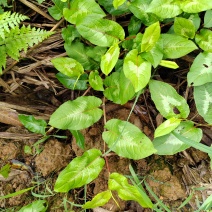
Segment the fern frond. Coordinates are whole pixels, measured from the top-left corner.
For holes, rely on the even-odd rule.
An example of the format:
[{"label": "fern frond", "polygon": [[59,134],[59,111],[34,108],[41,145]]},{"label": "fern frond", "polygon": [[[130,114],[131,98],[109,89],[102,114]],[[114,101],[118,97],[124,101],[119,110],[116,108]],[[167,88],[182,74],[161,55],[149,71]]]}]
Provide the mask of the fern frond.
[{"label": "fern frond", "polygon": [[53,34],[53,32],[49,32],[41,29],[31,28],[29,25],[28,27],[22,26],[20,29],[17,25],[16,27],[12,29],[8,32],[5,32],[5,39],[4,39],[0,37],[0,55],[1,53],[0,59],[0,61],[2,57],[2,61],[0,63],[0,75],[2,71],[2,66],[5,67],[6,63],[6,59],[3,59],[7,56],[11,56],[10,57],[16,60],[18,60],[18,59],[20,55],[20,51],[23,50],[26,52],[28,47],[32,47],[32,46],[41,42],[48,37]]},{"label": "fern frond", "polygon": [[6,12],[2,13],[4,14],[0,14],[0,37],[5,38],[5,32],[9,32],[10,30],[11,29],[12,29],[19,25],[20,22],[24,20],[29,19],[28,17],[21,14],[16,13]]}]

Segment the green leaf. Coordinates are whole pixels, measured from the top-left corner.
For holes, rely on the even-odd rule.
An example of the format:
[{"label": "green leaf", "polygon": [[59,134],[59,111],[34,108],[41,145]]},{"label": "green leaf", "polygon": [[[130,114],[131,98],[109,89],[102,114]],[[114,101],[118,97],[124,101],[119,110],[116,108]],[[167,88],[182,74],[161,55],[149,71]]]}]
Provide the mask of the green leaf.
[{"label": "green leaf", "polygon": [[96,69],[95,71],[91,71],[89,75],[89,83],[91,87],[95,90],[100,91],[104,91],[103,85],[103,81],[101,77],[100,78],[99,73]]},{"label": "green leaf", "polygon": [[74,158],[68,165],[59,175],[57,179],[54,187],[54,191],[59,192],[67,192],[72,189],[77,188],[78,188],[89,183],[95,179],[98,176],[102,169],[105,163],[104,159],[100,158],[102,154],[100,150],[96,149],[91,149],[87,151],[81,156]]},{"label": "green leaf", "polygon": [[51,60],[51,61],[56,69],[62,73],[70,77],[78,77],[85,72],[82,65],[77,61],[71,58],[65,57],[59,57]]},{"label": "green leaf", "polygon": [[116,43],[112,45],[106,53],[106,54],[102,56],[100,65],[102,72],[106,75],[107,75],[111,72],[118,60],[120,52],[120,47],[119,49],[118,43]]},{"label": "green leaf", "polygon": [[[69,49],[69,45],[71,45],[73,41],[77,38],[81,37],[77,30],[76,29],[73,25],[68,25],[67,27],[62,29],[62,36],[65,41],[65,45],[64,46],[66,50],[68,55],[69,55],[67,49]],[[73,59],[75,59],[74,56]],[[71,55],[70,57],[72,57]]]},{"label": "green leaf", "polygon": [[152,0],[146,12],[150,12],[155,14],[156,15],[160,18],[162,19],[173,18],[173,17],[177,16],[182,13],[182,11],[179,5],[173,0]]},{"label": "green leaf", "polygon": [[[189,107],[184,98],[178,94],[174,88],[170,85],[166,83],[155,80],[150,80],[149,87],[151,95],[151,97],[155,104],[157,109],[161,114],[163,116],[168,119],[173,117],[180,118],[187,118],[189,114]],[[179,111],[175,112],[176,108]]]},{"label": "green leaf", "polygon": [[68,7],[68,3],[67,2],[63,2],[60,0],[52,0],[52,1],[54,4],[54,6],[50,7],[48,7],[48,11],[52,17],[56,20],[60,20],[63,16],[63,9]]},{"label": "green leaf", "polygon": [[167,68],[176,69],[180,67],[176,64],[176,62],[164,60],[161,60],[160,62],[160,66],[167,67]]},{"label": "green leaf", "polygon": [[135,89],[135,92],[137,92],[145,87],[148,83],[150,79],[151,73],[151,63],[141,58],[141,57],[138,53],[137,49],[133,49],[127,54],[124,60],[123,70],[126,77],[127,78],[131,81]]},{"label": "green leaf", "polygon": [[129,35],[134,35],[138,33],[141,28],[141,23],[142,25],[141,19],[140,21],[137,17],[133,16],[132,16],[130,20],[130,22],[128,26],[128,31]]},{"label": "green leaf", "polygon": [[116,22],[110,20],[104,19],[98,19],[94,17],[96,16],[90,16],[84,20],[80,25],[77,25],[77,29],[80,34],[85,38],[92,43],[96,45],[105,47],[109,46],[109,47],[113,45],[114,43],[118,43],[119,41],[124,39],[125,35],[123,28]]},{"label": "green leaf", "polygon": [[124,4],[126,0],[113,0],[113,5],[115,9],[116,9],[123,4]]},{"label": "green leaf", "polygon": [[64,103],[51,115],[49,124],[54,127],[55,127],[59,129],[80,130],[89,127],[100,119],[102,115],[102,110],[98,108],[101,104],[102,103],[101,99],[98,98],[93,96],[82,96],[72,101],[68,101]]},{"label": "green leaf", "polygon": [[47,210],[47,206],[44,205],[47,204],[46,200],[38,200],[33,202],[32,203],[25,206],[21,208],[18,212],[45,212]]},{"label": "green leaf", "polygon": [[132,13],[139,19],[143,22],[142,23],[148,26],[158,21],[159,19],[155,14],[151,13],[147,13],[147,11],[152,0],[135,0],[131,2],[129,2],[129,8]]},{"label": "green leaf", "polygon": [[185,1],[180,1],[180,6],[183,11],[187,13],[197,13],[207,10],[212,9],[212,1],[204,0],[183,0]]},{"label": "green leaf", "polygon": [[163,46],[162,39],[159,39],[159,40],[152,49],[148,52],[143,52],[139,55],[144,59],[145,59],[150,62],[153,66],[155,68],[160,64],[163,57]]},{"label": "green leaf", "polygon": [[153,24],[146,28],[144,33],[141,45],[141,51],[144,52],[146,51],[147,52],[149,51],[154,47],[160,36],[160,27],[159,22],[157,22]]},{"label": "green leaf", "polygon": [[87,88],[88,75],[85,73],[83,74],[79,77],[68,77],[68,76],[61,73],[57,73],[56,76],[56,77],[60,82],[61,83],[67,88],[73,90],[86,90]]},{"label": "green leaf", "polygon": [[180,140],[173,134],[174,132],[179,134],[187,138],[191,139],[195,142],[200,142],[202,138],[202,130],[199,128],[194,127],[194,126],[193,122],[189,121],[184,121],[186,122],[181,122],[179,126],[172,132],[166,135],[159,137],[158,137],[153,140],[153,144],[154,146],[157,150],[157,154],[162,155],[173,155],[186,149],[190,147],[190,145],[186,144],[182,141]]},{"label": "green leaf", "polygon": [[207,10],[205,13],[204,18],[204,27],[207,28],[211,28],[212,26],[212,8],[211,10]]},{"label": "green leaf", "polygon": [[188,19],[180,17],[175,17],[174,26],[174,30],[176,34],[183,36],[187,38],[189,38],[193,39],[195,35],[195,27],[192,21]]},{"label": "green leaf", "polygon": [[126,121],[124,121],[117,119],[111,119],[106,123],[105,127],[108,131],[103,132],[102,136],[104,141],[108,144],[109,148],[120,156],[136,160],[144,158],[149,156],[156,152],[149,138],[143,133],[134,125]]},{"label": "green leaf", "polygon": [[211,52],[212,54],[212,31],[208,29],[201,29],[199,34],[196,34],[195,39],[196,43],[200,46],[199,47],[205,51]]},{"label": "green leaf", "polygon": [[204,119],[207,123],[212,124],[212,82],[199,86],[195,86],[194,89],[194,98],[196,106],[198,112]]},{"label": "green leaf", "polygon": [[112,196],[111,191],[109,190],[105,191],[99,193],[95,196],[94,197],[91,201],[86,202],[82,207],[82,208],[87,209],[94,208],[105,205],[110,199]]},{"label": "green leaf", "polygon": [[0,196],[0,200],[9,198],[20,195],[34,188],[35,187],[31,187],[17,191],[13,193],[8,194],[4,196]]},{"label": "green leaf", "polygon": [[70,3],[70,9],[66,8],[63,11],[64,18],[69,22],[73,24],[79,24],[87,18],[87,16],[91,15],[92,14],[96,19],[101,18],[102,18],[106,15],[99,5],[95,0],[72,0]]},{"label": "green leaf", "polygon": [[197,86],[202,85],[209,82],[212,82],[212,53],[206,52],[202,52],[204,53],[199,53],[197,57],[195,58],[193,63],[191,66],[187,76],[188,85],[191,86],[189,85]]},{"label": "green leaf", "polygon": [[120,174],[116,173],[112,173],[108,182],[109,188],[109,189],[117,191],[120,198],[124,200],[132,200],[138,202],[142,207],[147,208],[152,208],[153,206],[152,202],[151,201],[147,202],[146,199],[147,198],[144,198],[136,188],[135,186],[131,185],[127,182],[127,178]]},{"label": "green leaf", "polygon": [[30,115],[18,115],[18,117],[21,122],[25,127],[26,128],[30,131],[36,133],[38,133],[43,135],[47,134],[45,132],[45,127],[46,129],[47,124],[45,120],[39,120],[34,118],[34,116]]},{"label": "green leaf", "polygon": [[185,38],[178,35],[172,34],[162,34],[161,36],[163,43],[163,45],[164,59],[169,58],[174,59],[179,58],[191,52],[196,49],[197,49],[197,46],[191,41]]},{"label": "green leaf", "polygon": [[209,157],[211,157],[212,153],[212,148],[200,143],[194,142],[194,141],[183,136],[178,133],[174,132],[172,133],[180,140],[186,144],[195,148],[203,152],[208,153]]},{"label": "green leaf", "polygon": [[27,145],[25,145],[24,148],[24,152],[25,154],[29,154],[33,155],[31,147]]},{"label": "green leaf", "polygon": [[5,178],[7,178],[9,175],[10,170],[11,166],[9,164],[5,164],[7,165],[2,166],[0,170],[0,175],[1,175]]},{"label": "green leaf", "polygon": [[76,139],[76,143],[80,148],[84,150],[85,148],[85,140],[83,134],[78,130],[70,130],[70,131],[75,138]]},{"label": "green leaf", "polygon": [[108,1],[102,0],[98,0],[98,3],[103,6],[106,11],[110,14],[115,16],[124,14],[129,13],[128,7],[127,3],[129,2],[125,1],[125,3],[121,5],[116,9],[114,8],[113,4],[113,0],[106,0]]},{"label": "green leaf", "polygon": [[[99,64],[91,57],[89,57],[93,54],[94,56],[95,54],[96,58],[101,57],[101,55],[98,55],[97,52],[104,54],[104,51],[105,53],[106,49],[99,49],[103,47],[92,47],[92,49],[91,51],[90,47],[86,47],[85,44],[84,44],[80,42],[74,42],[70,44],[65,44],[64,46],[69,57],[70,57],[76,60],[82,65],[85,70],[90,70],[97,69],[99,68]],[[92,54],[91,53],[92,51]]]},{"label": "green leaf", "polygon": [[122,105],[129,101],[131,99],[132,99],[135,93],[134,87],[133,86],[129,79],[126,78],[123,72],[123,71],[119,72],[115,72],[113,73],[104,80],[104,82],[103,82],[106,87],[104,91],[104,96],[108,99],[112,101],[117,104],[122,104]]},{"label": "green leaf", "polygon": [[174,117],[171,118],[167,120],[157,127],[154,133],[154,137],[156,138],[157,137],[163,136],[170,133],[172,131],[180,125],[181,121],[181,120]]}]

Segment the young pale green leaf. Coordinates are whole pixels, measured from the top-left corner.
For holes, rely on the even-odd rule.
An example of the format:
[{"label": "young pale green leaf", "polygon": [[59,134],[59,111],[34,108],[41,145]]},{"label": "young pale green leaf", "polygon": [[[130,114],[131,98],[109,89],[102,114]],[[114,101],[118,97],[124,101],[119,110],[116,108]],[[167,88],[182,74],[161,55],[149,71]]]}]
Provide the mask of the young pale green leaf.
[{"label": "young pale green leaf", "polygon": [[68,101],[64,103],[51,115],[49,123],[50,125],[59,129],[80,130],[89,127],[100,119],[102,115],[102,110],[98,108],[101,104],[102,103],[101,99],[98,98],[93,96],[82,96],[72,101]]},{"label": "young pale green leaf", "polygon": [[5,164],[7,165],[2,166],[0,170],[0,177],[1,175],[5,178],[7,178],[9,176],[11,165],[9,164]]},{"label": "young pale green leaf", "polygon": [[70,77],[78,77],[85,72],[82,65],[77,61],[71,58],[65,57],[59,57],[51,60],[51,61],[56,69],[60,72]]},{"label": "young pale green leaf", "polygon": [[124,29],[116,22],[110,20],[104,19],[98,19],[94,16],[90,15],[92,16],[87,17],[81,24],[76,26],[77,29],[80,34],[86,39],[92,43],[96,45],[105,47],[109,46],[109,47],[116,43],[120,40],[123,40],[125,36]]},{"label": "young pale green leaf", "polygon": [[182,13],[182,11],[179,5],[180,4],[175,3],[175,1],[173,0],[152,0],[146,12],[150,12],[155,14],[156,15],[160,18],[163,19],[172,18],[176,16],[177,16]]},{"label": "young pale green leaf", "polygon": [[190,147],[190,145],[186,144],[182,141],[177,138],[173,133],[174,132],[175,132],[187,138],[191,139],[195,142],[200,142],[202,138],[202,130],[199,128],[194,127],[194,126],[193,122],[189,121],[184,121],[186,122],[181,122],[179,126],[172,132],[166,135],[159,137],[158,137],[153,140],[153,144],[154,146],[157,150],[157,154],[162,155],[172,155],[185,150],[186,149]]},{"label": "young pale green leaf", "polygon": [[111,119],[106,123],[105,127],[108,131],[103,132],[102,136],[104,141],[107,143],[110,149],[118,154],[119,156],[128,158],[136,160],[144,158],[149,156],[156,152],[149,138],[143,133],[134,125],[128,122],[117,119]]},{"label": "young pale green leaf", "polygon": [[187,13],[197,13],[207,10],[212,9],[212,1],[204,0],[183,0],[185,1],[180,1],[180,6],[183,11]]},{"label": "young pale green leaf", "polygon": [[147,27],[145,30],[141,44],[141,51],[143,52],[147,52],[149,51],[154,47],[160,36],[160,26],[159,22],[157,22]]},{"label": "young pale green leaf", "polygon": [[202,52],[204,53],[199,53],[197,57],[195,58],[193,63],[191,66],[187,76],[188,85],[199,86],[209,82],[212,82],[212,53],[206,52]]},{"label": "young pale green leaf", "polygon": [[129,3],[129,8],[130,10],[136,17],[142,21],[142,23],[148,26],[158,21],[159,19],[155,14],[151,13],[147,13],[147,9],[148,9],[151,2],[151,0],[135,0],[130,2]]},{"label": "young pale green leaf", "polygon": [[140,55],[138,55],[138,51],[137,49],[133,49],[127,54],[124,60],[123,70],[126,77],[127,78],[131,81],[135,89],[135,92],[137,92],[145,87],[148,83],[150,79],[151,73],[151,63],[143,59],[142,59]]},{"label": "young pale green leaf", "polygon": [[195,39],[196,43],[200,46],[199,47],[205,51],[211,52],[212,54],[212,31],[208,29],[201,29],[199,34],[196,34]]},{"label": "young pale green leaf", "polygon": [[159,65],[165,67],[173,69],[176,69],[180,67],[176,64],[177,63],[173,61],[161,60]]},{"label": "young pale green leaf", "polygon": [[197,47],[192,41],[178,35],[172,34],[162,34],[161,36],[163,43],[163,47],[164,59],[168,58],[173,59],[179,58],[191,52],[196,49],[197,49]]},{"label": "young pale green leaf", "polygon": [[89,83],[91,87],[95,90],[100,91],[104,91],[103,82],[102,78],[99,76],[99,73],[96,69],[95,71],[91,71],[89,75]]},{"label": "young pale green leaf", "polygon": [[113,73],[104,80],[104,84],[106,87],[104,91],[104,96],[108,99],[114,102],[114,103],[123,105],[131,99],[132,99],[135,94],[135,91],[133,86],[129,79],[126,78],[123,72],[123,71],[119,72],[115,72]]},{"label": "young pale green leaf", "polygon": [[106,75],[107,75],[111,72],[118,60],[120,52],[120,47],[119,49],[118,43],[114,43],[116,44],[113,44],[105,54],[105,55],[102,56],[100,65],[102,72]]},{"label": "young pale green leaf", "polygon": [[212,8],[211,10],[207,10],[205,13],[204,18],[204,27],[207,28],[211,28],[212,26]]},{"label": "young pale green leaf", "polygon": [[194,89],[194,98],[196,106],[198,112],[204,119],[207,123],[212,124],[212,82],[199,86],[195,86]]},{"label": "young pale green leaf", "polygon": [[66,8],[63,11],[64,18],[69,22],[73,24],[79,24],[88,16],[92,14],[95,18],[102,18],[106,15],[99,5],[95,0],[72,0],[70,3],[70,9]]},{"label": "young pale green leaf", "polygon": [[[188,20],[192,21],[193,25],[194,23],[195,28],[195,32],[199,29],[201,22],[201,18],[200,18],[198,13],[195,14],[185,14],[186,16],[187,19],[188,17]],[[187,15],[188,15],[190,16],[187,17]]]},{"label": "young pale green leaf", "polygon": [[174,26],[174,32],[179,35],[184,36],[184,37],[193,39],[195,35],[195,27],[192,21],[188,19],[180,17],[175,17]]},{"label": "young pale green leaf", "polygon": [[123,4],[124,4],[126,0],[113,0],[113,5],[115,9],[116,9]]},{"label": "young pale green leaf", "polygon": [[76,141],[76,143],[80,148],[84,150],[85,148],[85,139],[82,133],[78,130],[70,130],[70,131],[74,137]]},{"label": "young pale green leaf", "polygon": [[88,76],[87,73],[82,74],[80,77],[68,77],[68,76],[63,74],[59,72],[59,73],[56,74],[56,77],[60,82],[61,83],[67,88],[73,90],[86,90],[87,88],[87,83],[88,79],[87,81]]},{"label": "young pale green leaf", "polygon": [[181,118],[187,118],[189,114],[189,107],[186,101],[183,97],[179,95],[173,87],[167,83],[155,80],[150,80],[149,87],[151,95],[151,97],[154,102],[156,106],[156,107],[161,114],[163,116],[168,119],[172,117]]},{"label": "young pale green leaf", "polygon": [[100,150],[96,149],[91,149],[87,151],[81,156],[74,158],[68,165],[59,175],[57,179],[54,187],[54,191],[59,192],[67,192],[72,189],[77,188],[78,188],[89,183],[95,179],[98,176],[102,169],[105,163],[104,159],[100,158],[102,154]]},{"label": "young pale green leaf", "polygon": [[63,14],[63,9],[68,7],[68,3],[67,2],[63,2],[60,0],[53,0],[54,6],[50,7],[48,7],[48,11],[52,17],[56,20],[60,20],[62,18]]},{"label": "young pale green leaf", "polygon": [[124,200],[132,200],[138,202],[142,207],[147,208],[152,208],[153,206],[152,202],[149,200],[148,202],[146,198],[142,196],[135,186],[129,184],[126,177],[120,174],[116,173],[112,173],[108,182],[109,189],[112,190],[117,191],[119,197]]},{"label": "young pale green leaf", "polygon": [[159,40],[152,49],[148,52],[144,52],[140,54],[140,56],[150,62],[155,69],[160,63],[163,57],[163,46],[162,39],[159,39]]},{"label": "young pale green leaf", "polygon": [[18,115],[18,117],[20,121],[24,126],[26,128],[30,131],[35,133],[39,133],[40,134],[45,135],[45,129],[47,125],[47,124],[45,120],[39,120],[34,118],[34,116],[30,115]]},{"label": "young pale green leaf", "polygon": [[18,212],[44,212],[46,211],[48,206],[46,206],[44,205],[48,203],[44,200],[38,200],[36,201],[35,201],[21,208]]},{"label": "young pale green leaf", "polygon": [[179,126],[181,122],[181,120],[177,118],[173,117],[167,120],[157,127],[154,133],[154,137],[156,138],[157,137],[163,136],[167,134],[168,134]]},{"label": "young pale green leaf", "polygon": [[108,202],[112,196],[111,191],[109,190],[105,191],[104,191],[97,194],[92,200],[85,203],[82,207],[82,208],[87,209],[95,208],[101,206],[105,205]]}]

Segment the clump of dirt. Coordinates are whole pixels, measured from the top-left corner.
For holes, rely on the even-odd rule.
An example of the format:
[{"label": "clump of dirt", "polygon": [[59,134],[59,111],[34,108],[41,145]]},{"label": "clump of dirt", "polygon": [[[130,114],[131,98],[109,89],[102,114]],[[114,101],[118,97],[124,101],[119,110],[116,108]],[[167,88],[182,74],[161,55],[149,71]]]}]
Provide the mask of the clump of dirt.
[{"label": "clump of dirt", "polygon": [[41,172],[44,177],[48,175],[52,172],[57,172],[61,170],[63,168],[69,163],[72,156],[73,156],[71,153],[71,149],[70,145],[66,145],[60,142],[59,143],[57,139],[50,139],[45,143],[44,148],[44,150],[38,155],[37,155],[35,159],[36,169],[37,171]]}]

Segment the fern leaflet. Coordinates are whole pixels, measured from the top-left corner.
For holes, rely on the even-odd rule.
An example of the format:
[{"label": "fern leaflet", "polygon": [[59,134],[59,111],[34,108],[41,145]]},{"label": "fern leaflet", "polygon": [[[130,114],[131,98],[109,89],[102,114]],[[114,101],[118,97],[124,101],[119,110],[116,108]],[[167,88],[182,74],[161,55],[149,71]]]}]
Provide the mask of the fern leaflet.
[{"label": "fern leaflet", "polygon": [[24,20],[28,19],[28,17],[21,14],[16,13],[6,12],[2,13],[4,14],[0,14],[0,37],[5,38],[5,32],[9,32],[10,30],[11,29],[12,29],[19,25],[20,22]]}]

